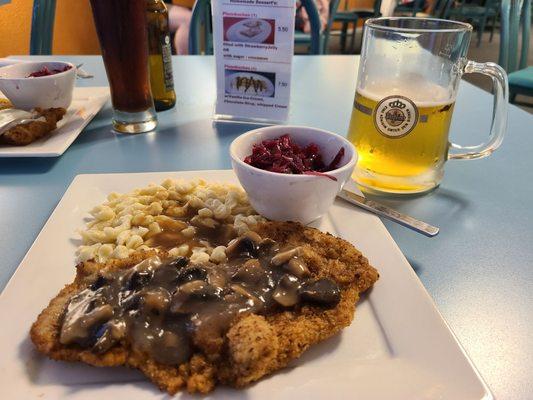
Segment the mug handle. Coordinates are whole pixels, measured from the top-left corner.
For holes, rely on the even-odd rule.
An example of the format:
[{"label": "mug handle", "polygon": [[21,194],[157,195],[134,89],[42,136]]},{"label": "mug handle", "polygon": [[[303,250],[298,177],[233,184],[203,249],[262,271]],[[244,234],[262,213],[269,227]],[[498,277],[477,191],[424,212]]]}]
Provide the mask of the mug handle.
[{"label": "mug handle", "polygon": [[508,96],[509,91],[507,75],[504,69],[497,64],[490,62],[484,63],[480,63],[468,60],[463,69],[463,73],[480,73],[491,77],[493,81],[494,91],[494,102],[493,115],[489,138],[487,142],[476,146],[463,146],[450,142],[449,149],[448,159],[473,159],[482,158],[488,156],[501,145],[507,128],[507,118]]}]

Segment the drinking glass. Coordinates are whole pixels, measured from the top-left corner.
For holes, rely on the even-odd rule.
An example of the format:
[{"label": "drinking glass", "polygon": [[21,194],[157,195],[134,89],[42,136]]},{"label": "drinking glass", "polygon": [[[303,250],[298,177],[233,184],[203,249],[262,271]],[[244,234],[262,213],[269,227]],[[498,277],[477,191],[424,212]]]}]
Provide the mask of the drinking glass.
[{"label": "drinking glass", "polygon": [[148,60],[148,45],[146,15],[146,0],[91,0],[91,6],[107,75],[109,81],[114,112],[113,128],[120,133],[139,133],[153,130],[157,125],[157,120],[150,88]]},{"label": "drinking glass", "polygon": [[[426,192],[438,186],[443,177],[445,162],[449,159],[473,159],[488,156],[501,144],[506,129],[508,94],[507,74],[501,67],[493,63],[478,63],[466,59],[472,29],[471,25],[460,22],[426,18],[377,18],[366,21],[355,97],[348,137],[357,149],[359,158],[353,177],[364,190],[382,193],[409,194]],[[494,83],[494,109],[489,139],[483,144],[465,147],[449,142],[449,130],[460,80],[464,73],[480,73],[490,76]]]}]

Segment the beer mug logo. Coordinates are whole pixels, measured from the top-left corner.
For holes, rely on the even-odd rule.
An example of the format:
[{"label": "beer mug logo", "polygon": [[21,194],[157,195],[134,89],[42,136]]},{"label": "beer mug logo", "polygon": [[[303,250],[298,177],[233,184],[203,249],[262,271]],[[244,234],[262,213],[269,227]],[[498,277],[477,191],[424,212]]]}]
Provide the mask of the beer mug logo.
[{"label": "beer mug logo", "polygon": [[401,96],[390,96],[381,100],[377,105],[374,111],[374,125],[379,132],[385,136],[392,138],[400,138],[405,136],[413,130],[418,121],[418,110],[415,104],[408,98]]}]

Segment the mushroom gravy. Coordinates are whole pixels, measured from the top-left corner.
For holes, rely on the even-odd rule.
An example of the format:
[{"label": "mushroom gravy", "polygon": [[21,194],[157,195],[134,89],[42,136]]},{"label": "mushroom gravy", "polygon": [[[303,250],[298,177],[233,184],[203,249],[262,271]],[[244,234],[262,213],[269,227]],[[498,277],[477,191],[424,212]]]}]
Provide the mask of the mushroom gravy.
[{"label": "mushroom gravy", "polygon": [[98,276],[88,287],[72,297],[66,308],[62,323],[59,340],[62,344],[79,346],[97,353],[105,352],[120,342],[127,342],[133,349],[146,353],[156,361],[164,364],[177,365],[187,361],[193,352],[194,337],[222,337],[238,315],[253,313],[266,315],[296,306],[306,304],[328,308],[335,307],[340,300],[340,289],[333,280],[326,278],[314,279],[301,255],[301,248],[282,248],[279,243],[267,238],[263,239],[253,231],[230,241],[226,250],[228,261],[220,264],[205,263],[199,264],[191,263],[188,258],[182,257],[163,261],[156,256],[147,259],[131,268],[100,272]]},{"label": "mushroom gravy", "polygon": [[[150,237],[146,242],[149,247],[169,250],[183,244],[188,245],[190,249],[197,247],[226,245],[238,235],[232,224],[228,223],[224,223],[211,219],[196,218],[190,214],[181,219],[174,219],[170,221],[166,221],[160,224],[162,231]],[[195,233],[192,237],[188,237],[181,232],[185,229],[193,226]],[[189,251],[189,255],[193,252]]]}]

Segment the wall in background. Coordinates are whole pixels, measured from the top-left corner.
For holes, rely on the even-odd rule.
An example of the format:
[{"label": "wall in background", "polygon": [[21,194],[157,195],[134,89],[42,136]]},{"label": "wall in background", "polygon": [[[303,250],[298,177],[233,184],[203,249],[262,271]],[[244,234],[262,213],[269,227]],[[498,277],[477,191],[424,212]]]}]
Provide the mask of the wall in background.
[{"label": "wall in background", "polygon": [[[93,23],[89,0],[57,0],[57,7],[55,20],[53,50],[53,54],[99,54],[99,47]],[[30,29],[33,0],[13,0],[8,4],[0,5],[0,57],[16,54],[29,54]],[[348,0],[348,8],[355,7],[372,7],[373,0]],[[344,0],[341,3],[340,9],[344,9]]]},{"label": "wall in background", "polygon": [[11,54],[28,54],[29,44],[29,37],[31,14],[30,0],[16,0],[9,4],[0,6],[0,56],[5,56]]},{"label": "wall in background", "polygon": [[[57,0],[57,7],[55,20],[53,50],[53,54],[99,54],[99,48],[91,13],[89,0]],[[9,4],[0,6],[0,56],[29,53],[30,28],[33,0],[14,0]]]}]

